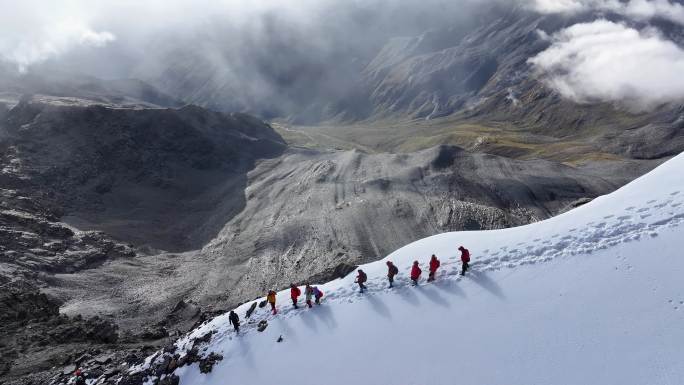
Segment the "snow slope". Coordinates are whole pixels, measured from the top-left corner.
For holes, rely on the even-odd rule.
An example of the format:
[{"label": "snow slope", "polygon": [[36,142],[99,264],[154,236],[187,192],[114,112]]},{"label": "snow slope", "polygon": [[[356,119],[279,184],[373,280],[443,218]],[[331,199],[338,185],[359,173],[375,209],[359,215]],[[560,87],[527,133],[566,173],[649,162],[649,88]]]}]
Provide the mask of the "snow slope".
[{"label": "snow slope", "polygon": [[[244,325],[244,315],[249,303],[237,308],[245,329],[236,337],[224,314],[176,342],[180,349],[188,349],[193,339],[211,330],[217,331],[204,354],[214,351],[224,356],[209,374],[200,374],[197,364],[176,369],[183,385],[254,384],[338,385],[359,384],[684,384],[684,231],[684,155],[680,155],[643,177],[613,193],[563,215],[523,227],[493,231],[444,233],[409,244],[388,256],[401,270],[396,289],[387,289],[385,260],[363,266],[369,277],[369,292],[357,294],[353,275],[319,286],[326,294],[323,305],[312,309],[292,310],[288,291],[278,293],[279,314],[274,317],[264,307],[251,317],[254,323]],[[459,267],[457,246],[469,247],[473,257],[472,272],[461,278],[456,274]],[[428,258],[433,252],[443,261],[436,283],[425,283]],[[421,286],[411,287],[406,280],[412,260],[418,259],[424,271]],[[256,332],[254,324],[264,318],[270,323],[264,333]],[[275,342],[282,335],[284,342]]]}]

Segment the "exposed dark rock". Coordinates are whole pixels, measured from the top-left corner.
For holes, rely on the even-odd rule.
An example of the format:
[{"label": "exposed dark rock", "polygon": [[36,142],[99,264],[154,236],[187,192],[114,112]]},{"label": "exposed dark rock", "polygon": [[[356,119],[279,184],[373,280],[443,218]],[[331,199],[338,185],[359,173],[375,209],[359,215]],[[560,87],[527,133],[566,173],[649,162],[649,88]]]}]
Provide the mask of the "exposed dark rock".
[{"label": "exposed dark rock", "polygon": [[[0,148],[8,148],[1,163],[18,165],[4,172],[8,177],[15,176],[26,181],[24,191],[48,191],[56,203],[65,210],[68,222],[82,229],[101,230],[126,241],[168,250],[184,250],[200,247],[215,235],[225,220],[244,206],[243,191],[247,172],[258,158],[277,156],[286,148],[283,140],[267,124],[243,114],[221,114],[190,106],[177,109],[149,109],[109,108],[102,106],[72,105],[30,100],[20,103],[9,111],[0,123],[4,135],[0,136]],[[36,230],[42,235],[64,238],[72,236],[70,228],[51,223]],[[0,215],[11,216],[11,211]],[[11,221],[22,221],[20,216]]]},{"label": "exposed dark rock", "polygon": [[136,336],[142,340],[158,340],[164,338],[168,336],[168,332],[166,328],[162,326],[150,326],[145,328]]},{"label": "exposed dark rock", "polygon": [[[350,273],[356,270],[358,266],[356,265],[345,263],[340,263],[340,264],[313,275],[304,281],[307,282],[314,283],[323,282],[327,282],[339,278],[343,278]],[[344,253],[337,256],[340,257],[344,256]]]},{"label": "exposed dark rock", "polygon": [[594,199],[590,198],[586,197],[588,198],[581,198],[569,203],[566,207],[562,209],[559,213],[567,212],[568,211],[581,206],[590,202]]},{"label": "exposed dark rock", "polygon": [[180,379],[179,377],[173,374],[172,374],[165,377],[159,381],[158,385],[179,385]]},{"label": "exposed dark rock", "polygon": [[114,359],[114,355],[112,354],[104,354],[106,355],[101,355],[96,357],[96,358],[93,360],[99,364],[104,365],[109,363]]},{"label": "exposed dark rock", "polygon": [[199,347],[199,345],[209,343],[211,340],[212,335],[216,332],[212,330],[193,340],[193,347]]},{"label": "exposed dark rock", "polygon": [[66,365],[62,371],[62,373],[65,375],[71,375],[76,371],[77,367],[76,365],[68,365],[67,367]]},{"label": "exposed dark rock", "polygon": [[143,384],[146,377],[144,374],[140,373],[137,373],[133,374],[129,374],[125,375],[118,381],[118,385],[141,385]]},{"label": "exposed dark rock", "polygon": [[245,316],[246,318],[250,318],[252,314],[255,310],[257,306],[257,301],[253,302],[251,306],[250,306],[246,312]]},{"label": "exposed dark rock", "polygon": [[258,324],[257,326],[257,330],[260,332],[262,332],[267,328],[268,324],[269,323],[265,320],[261,320]]},{"label": "exposed dark rock", "polygon": [[207,356],[207,357],[200,360],[199,363],[199,368],[201,373],[210,373],[212,370],[214,364],[219,361],[223,359],[223,356],[219,354],[212,352]]}]

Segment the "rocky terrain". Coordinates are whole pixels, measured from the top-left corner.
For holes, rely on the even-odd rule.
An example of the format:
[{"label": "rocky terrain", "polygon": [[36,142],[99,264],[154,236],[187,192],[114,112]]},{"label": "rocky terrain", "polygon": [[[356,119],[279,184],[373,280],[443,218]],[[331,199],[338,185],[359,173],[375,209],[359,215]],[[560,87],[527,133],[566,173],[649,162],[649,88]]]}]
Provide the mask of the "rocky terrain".
[{"label": "rocky terrain", "polygon": [[[143,327],[144,320],[125,330],[118,330],[119,314],[105,302],[91,306],[81,303],[69,312],[63,304],[73,299],[71,293],[55,292],[52,288],[63,287],[59,276],[74,276],[80,272],[97,270],[114,261],[125,265],[132,264],[157,248],[172,249],[198,247],[215,235],[232,212],[240,210],[246,173],[258,157],[277,156],[286,146],[268,126],[248,116],[215,114],[191,107],[178,110],[129,108],[82,99],[38,95],[24,98],[15,105],[5,109],[0,126],[0,144],[2,163],[0,197],[0,280],[2,287],[1,372],[12,377],[74,361],[83,352],[103,344],[124,343],[117,350],[137,349],[142,342],[162,340],[170,334],[189,327],[202,317],[201,309],[176,298],[174,303],[164,303],[164,311],[155,316],[155,322]],[[99,287],[110,297],[119,297],[114,291],[124,278],[101,278],[90,286],[77,279],[76,287],[64,288],[80,295]],[[134,299],[128,298],[128,310],[136,308]]]},{"label": "rocky terrain", "polygon": [[65,210],[64,220],[78,227],[102,230],[115,237],[137,244],[171,251],[198,248],[214,236],[226,218],[241,210],[246,171],[252,168],[255,159],[267,156],[277,156],[285,147],[284,142],[266,125],[248,116],[237,114],[228,116],[191,107],[168,109],[109,108],[96,105],[66,105],[41,99],[19,103],[6,114],[2,139],[4,175],[28,180],[27,184],[50,195],[56,204]]},{"label": "rocky terrain", "polygon": [[612,190],[654,164],[623,161],[618,168],[578,168],[543,160],[520,160],[471,152],[455,146],[440,146],[411,154],[368,154],[358,151],[321,151],[291,148],[267,125],[246,115],[216,113],[192,106],[175,109],[106,106],[83,99],[37,95],[25,98],[3,111],[0,140],[2,150],[1,283],[7,287],[3,299],[6,308],[2,330],[3,376],[14,381],[47,381],[55,376],[52,366],[90,365],[94,374],[97,364],[78,357],[112,356],[112,366],[161,344],[226,307],[261,295],[265,289],[285,287],[290,281],[325,280],[346,274],[355,264],[371,261],[412,240],[440,231],[510,227],[541,219]]}]

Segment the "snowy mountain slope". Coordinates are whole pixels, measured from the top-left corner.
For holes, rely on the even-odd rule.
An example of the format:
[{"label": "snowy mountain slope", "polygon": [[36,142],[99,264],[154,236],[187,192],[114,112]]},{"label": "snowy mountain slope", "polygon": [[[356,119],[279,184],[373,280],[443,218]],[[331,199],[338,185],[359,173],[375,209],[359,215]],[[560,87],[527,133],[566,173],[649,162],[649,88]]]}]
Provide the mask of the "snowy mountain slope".
[{"label": "snowy mountain slope", "polygon": [[[311,309],[292,310],[288,292],[278,293],[278,316],[270,316],[266,309],[258,309],[248,325],[243,317],[251,302],[236,309],[243,321],[242,335],[236,336],[223,314],[176,342],[180,352],[189,349],[195,338],[216,330],[204,353],[215,352],[224,355],[209,374],[201,374],[196,363],[176,370],[182,385],[251,384],[677,384],[684,378],[684,281],[684,260],[681,255],[684,213],[684,155],[680,155],[645,176],[612,193],[566,214],[527,226],[503,230],[439,234],[408,245],[387,256],[401,268],[396,289],[386,289],[384,260],[363,266],[369,277],[369,293],[357,294],[353,275],[320,286],[326,295],[322,305]],[[469,248],[473,256],[472,271],[463,278],[458,277],[457,247],[462,244]],[[436,283],[425,284],[428,258],[433,252],[443,261]],[[424,271],[420,287],[407,285],[409,265],[418,258]],[[255,331],[254,323],[266,318],[270,326],[262,333]],[[282,335],[284,342],[275,342]]]}]

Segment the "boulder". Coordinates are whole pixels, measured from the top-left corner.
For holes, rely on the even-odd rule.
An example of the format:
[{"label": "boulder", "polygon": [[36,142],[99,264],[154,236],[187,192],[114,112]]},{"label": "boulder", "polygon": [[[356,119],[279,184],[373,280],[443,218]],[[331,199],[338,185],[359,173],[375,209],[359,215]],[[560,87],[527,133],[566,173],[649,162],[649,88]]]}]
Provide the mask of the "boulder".
[{"label": "boulder", "polygon": [[223,356],[219,354],[212,352],[207,357],[200,360],[199,365],[200,372],[205,374],[211,372],[214,364],[219,361],[223,359]]},{"label": "boulder", "polygon": [[70,364],[72,365],[68,365],[63,368],[62,373],[65,375],[70,375],[74,373],[76,371],[77,367],[76,365]]}]

